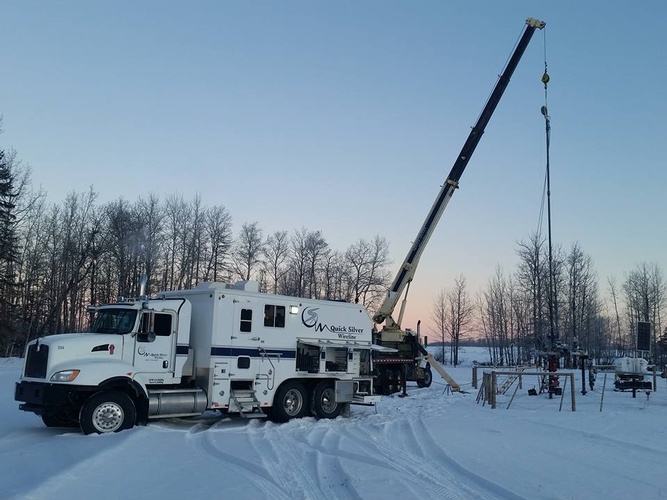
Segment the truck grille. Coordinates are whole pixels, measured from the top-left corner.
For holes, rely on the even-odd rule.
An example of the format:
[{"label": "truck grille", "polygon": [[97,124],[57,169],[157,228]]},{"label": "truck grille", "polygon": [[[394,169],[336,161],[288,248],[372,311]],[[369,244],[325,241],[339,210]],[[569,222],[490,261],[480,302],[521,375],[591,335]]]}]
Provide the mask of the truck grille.
[{"label": "truck grille", "polygon": [[46,375],[49,349],[48,345],[36,345],[34,344],[29,346],[26,359],[24,376],[32,378],[45,378]]}]

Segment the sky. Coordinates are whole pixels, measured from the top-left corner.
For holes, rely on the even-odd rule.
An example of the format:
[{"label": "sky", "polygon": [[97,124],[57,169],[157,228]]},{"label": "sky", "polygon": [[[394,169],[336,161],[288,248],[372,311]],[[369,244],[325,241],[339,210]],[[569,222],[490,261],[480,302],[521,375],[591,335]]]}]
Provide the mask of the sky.
[{"label": "sky", "polygon": [[580,395],[580,378],[575,379],[575,412],[571,410],[569,386],[565,386],[565,397],[549,399],[547,394],[528,396],[527,391],[538,382],[527,377],[519,391],[516,383],[498,397],[496,410],[476,402],[477,391],[471,387],[472,361],[485,359],[478,349],[468,348],[462,352],[463,366],[446,367],[467,393],[446,393],[439,378],[428,388],[407,387],[408,397],[384,397],[375,408],[353,406],[350,417],[319,421],[309,417],[283,424],[254,420],[233,420],[208,413],[197,419],[167,419],[114,434],[84,436],[78,429],[46,428],[39,417],[19,410],[13,398],[14,383],[20,376],[22,359],[0,358],[0,497],[6,500],[165,499],[230,497],[241,500],[321,500],[399,498],[474,500],[624,500],[631,497],[652,500],[667,499],[667,477],[664,473],[667,399],[667,384],[658,377],[658,389],[650,395],[613,391],[613,373],[598,373],[593,391]]},{"label": "sky", "polygon": [[[39,1],[1,2],[0,59],[0,113],[4,119],[0,147],[13,148],[52,202],[60,202],[70,193],[96,189],[101,203],[121,198],[133,201],[146,194],[200,196],[205,205],[225,205],[239,229],[244,222],[257,222],[266,234],[281,230],[321,230],[332,248],[342,251],[358,240],[384,236],[391,246],[392,274],[396,273],[524,28],[527,16],[546,21],[546,30],[535,34],[422,258],[411,291],[404,326],[414,328],[418,318],[428,324],[435,294],[463,274],[473,295],[485,287],[498,266],[508,274],[517,266],[516,247],[538,229],[544,204],[546,153],[545,123],[539,108],[547,104],[551,121],[550,169],[553,241],[567,251],[575,242],[593,259],[603,292],[608,276],[622,282],[624,274],[646,261],[667,269],[665,232],[661,228],[667,172],[661,147],[666,138],[662,121],[666,113],[664,37],[652,21],[667,16],[665,2],[549,1],[478,2],[402,1],[177,2],[172,0],[135,2]],[[541,81],[546,56],[550,80],[547,101]]]}]

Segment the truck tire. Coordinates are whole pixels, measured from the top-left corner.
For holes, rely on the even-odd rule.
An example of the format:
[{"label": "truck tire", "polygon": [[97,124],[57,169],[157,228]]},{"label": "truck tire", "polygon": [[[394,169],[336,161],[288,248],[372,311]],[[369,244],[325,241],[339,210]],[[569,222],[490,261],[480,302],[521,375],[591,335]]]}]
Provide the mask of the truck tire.
[{"label": "truck tire", "polygon": [[135,425],[136,415],[136,409],[134,403],[130,397],[123,393],[118,391],[109,391],[98,393],[89,398],[82,407],[80,414],[80,427],[84,434],[118,432],[122,430],[131,428]]},{"label": "truck tire", "polygon": [[432,382],[432,373],[429,365],[424,370],[424,378],[419,380],[417,380],[417,383],[418,387],[423,388],[430,387]]},{"label": "truck tire", "polygon": [[307,409],[307,392],[303,384],[295,380],[287,382],[280,387],[275,395],[272,408],[268,413],[272,420],[279,422],[285,422],[291,419],[303,417]]},{"label": "truck tire", "polygon": [[317,384],[313,392],[312,401],[312,407],[315,414],[318,418],[323,418],[334,419],[340,415],[344,404],[338,403],[335,400],[335,387],[333,383],[329,381],[324,381]]}]

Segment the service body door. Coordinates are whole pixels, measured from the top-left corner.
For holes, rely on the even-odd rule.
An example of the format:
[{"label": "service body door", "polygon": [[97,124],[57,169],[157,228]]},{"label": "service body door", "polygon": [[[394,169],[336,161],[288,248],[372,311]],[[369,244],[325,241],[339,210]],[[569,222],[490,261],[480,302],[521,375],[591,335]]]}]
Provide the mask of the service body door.
[{"label": "service body door", "polygon": [[234,321],[232,335],[231,365],[230,370],[233,379],[254,379],[260,368],[260,349],[264,344],[262,336],[261,319],[252,301],[245,299],[234,299]]},{"label": "service body door", "polygon": [[175,361],[177,333],[175,329],[177,324],[176,315],[173,311],[156,312],[152,311],[142,311],[141,314],[139,331],[135,337],[134,365],[137,374],[141,374],[145,384],[165,384],[173,382]]}]

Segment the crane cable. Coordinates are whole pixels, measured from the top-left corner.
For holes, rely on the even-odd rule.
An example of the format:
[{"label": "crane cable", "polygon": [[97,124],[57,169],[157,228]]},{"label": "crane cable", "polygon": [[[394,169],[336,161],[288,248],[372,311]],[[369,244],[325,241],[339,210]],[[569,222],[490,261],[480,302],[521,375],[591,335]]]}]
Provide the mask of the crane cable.
[{"label": "crane cable", "polygon": [[537,234],[539,237],[542,233],[542,227],[544,215],[544,210],[546,198],[550,196],[549,175],[549,159],[550,137],[550,118],[548,115],[548,84],[550,80],[548,72],[546,37],[546,30],[543,30],[544,71],[541,80],[544,86],[544,104],[541,108],[541,112],[545,119],[546,133],[546,153],[547,169],[545,174],[543,190],[538,222]]},{"label": "crane cable", "polygon": [[547,105],[548,103],[548,85],[550,78],[548,74],[546,42],[546,29],[544,32],[544,65],[545,69],[541,80],[544,85],[544,94],[545,92],[544,104],[541,108],[541,113],[544,117],[545,121],[546,147],[546,183],[547,205],[548,233],[548,255],[549,277],[549,321],[550,325],[549,334],[550,346],[553,351],[558,335],[555,325],[555,314],[554,287],[552,243],[551,222],[551,208],[550,197],[551,193],[550,182],[550,134],[551,128]]}]

